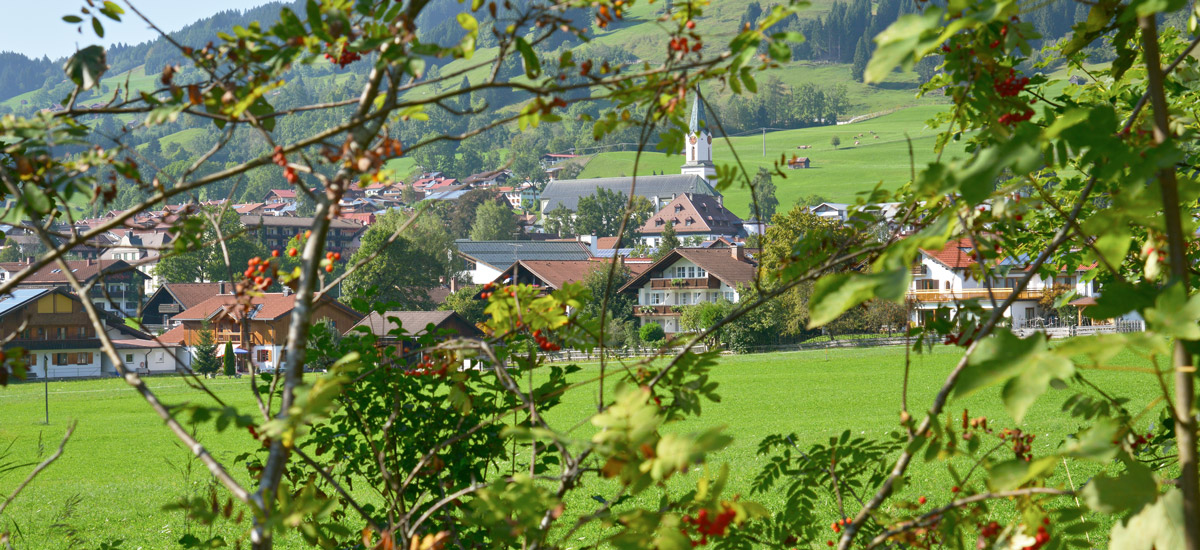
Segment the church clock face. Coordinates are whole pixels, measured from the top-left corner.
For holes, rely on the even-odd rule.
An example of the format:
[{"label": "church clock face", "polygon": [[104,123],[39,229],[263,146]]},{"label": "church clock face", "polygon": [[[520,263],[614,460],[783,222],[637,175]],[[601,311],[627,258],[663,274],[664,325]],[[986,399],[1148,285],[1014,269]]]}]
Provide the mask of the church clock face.
[{"label": "church clock face", "polygon": [[697,142],[697,137],[694,135],[693,134],[690,138],[690,143],[692,144],[696,144]]}]

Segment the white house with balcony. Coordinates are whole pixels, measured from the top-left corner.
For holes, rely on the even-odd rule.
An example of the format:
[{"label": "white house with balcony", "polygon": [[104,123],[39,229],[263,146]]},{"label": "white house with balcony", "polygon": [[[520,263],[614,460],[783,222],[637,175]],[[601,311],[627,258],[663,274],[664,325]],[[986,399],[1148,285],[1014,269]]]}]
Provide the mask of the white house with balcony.
[{"label": "white house with balcony", "polygon": [[699,304],[724,300],[735,302],[740,298],[739,288],[754,281],[758,263],[745,254],[744,248],[735,246],[730,248],[678,248],[656,262],[621,288],[621,292],[637,292],[637,300],[633,313],[640,319],[639,326],[657,322],[667,334],[681,332],[680,317],[685,308]]},{"label": "white house with balcony", "polygon": [[[978,265],[973,245],[968,238],[948,242],[941,250],[922,250],[919,262],[912,270],[913,278],[907,298],[912,307],[910,321],[923,325],[941,306],[953,309],[956,305],[969,300],[976,300],[985,311],[1001,304],[1010,297],[1027,273],[1027,258],[1006,258],[988,266],[994,271],[989,283],[978,278]],[[1092,297],[1098,295],[1097,283],[1085,277],[1091,266],[1080,266],[1074,273],[1061,272],[1051,280],[1035,274],[1005,314],[1015,328],[1037,325],[1052,316],[1055,312],[1045,311],[1039,302],[1048,294],[1074,290],[1075,298]]]}]

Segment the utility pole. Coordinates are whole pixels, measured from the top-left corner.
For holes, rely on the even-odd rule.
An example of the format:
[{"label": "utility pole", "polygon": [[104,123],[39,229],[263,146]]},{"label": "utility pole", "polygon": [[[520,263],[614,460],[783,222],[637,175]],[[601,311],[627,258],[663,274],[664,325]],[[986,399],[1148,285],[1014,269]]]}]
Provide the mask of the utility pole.
[{"label": "utility pole", "polygon": [[762,137],[763,157],[767,156],[766,155],[765,131],[765,126],[763,129],[762,127]]},{"label": "utility pole", "polygon": [[45,424],[49,426],[49,410],[48,393],[49,371],[49,356],[44,356],[43,367],[44,377],[44,388],[45,410]]}]

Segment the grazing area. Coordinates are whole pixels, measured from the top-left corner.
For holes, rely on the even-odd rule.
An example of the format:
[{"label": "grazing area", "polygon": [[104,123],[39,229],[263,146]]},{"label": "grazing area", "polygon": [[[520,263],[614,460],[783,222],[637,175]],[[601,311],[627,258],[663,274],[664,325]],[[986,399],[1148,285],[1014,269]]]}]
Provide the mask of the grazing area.
[{"label": "grazing area", "polygon": [[[781,205],[790,205],[801,199],[814,195],[836,202],[853,202],[860,194],[869,192],[880,183],[886,189],[896,189],[910,180],[914,165],[919,169],[937,157],[933,147],[938,131],[927,127],[926,122],[945,108],[937,106],[921,106],[904,109],[894,113],[851,124],[766,133],[766,155],[762,153],[763,135],[755,134],[730,139],[749,174],[754,174],[761,166],[771,170],[782,154],[789,160],[794,156],[811,158],[811,168],[793,170],[783,166],[787,179],[775,178],[777,197]],[[581,179],[614,174],[633,175],[636,152],[612,152],[595,154],[581,174]],[[681,155],[667,155],[655,152],[644,152],[636,174],[676,173],[683,161]],[[726,207],[739,216],[749,216],[750,190],[741,180],[724,192]],[[713,161],[718,165],[734,165],[736,161],[725,139],[713,136]],[[954,143],[947,146],[944,157],[947,161],[961,156],[962,145]],[[830,142],[835,135],[841,143],[835,147]],[[812,148],[798,149],[806,145]]]},{"label": "grazing area", "polygon": [[[5,462],[35,461],[51,452],[70,421],[79,425],[65,452],[14,504],[9,516],[22,548],[66,547],[72,538],[94,545],[121,538],[124,548],[164,548],[189,532],[205,534],[205,527],[187,522],[182,512],[162,509],[169,495],[206,494],[210,477],[179,445],[137,395],[120,380],[53,382],[49,386],[51,425],[44,426],[44,386],[36,383],[19,384],[0,391],[0,406],[6,413],[0,428],[0,442],[11,443]],[[722,357],[712,372],[721,402],[704,402],[701,417],[668,426],[671,431],[685,432],[722,424],[734,442],[711,457],[710,462],[730,464],[729,494],[757,501],[776,511],[783,509],[781,494],[751,495],[750,484],[766,462],[756,449],[766,435],[794,433],[800,449],[846,432],[865,437],[883,437],[897,426],[905,359],[903,347],[772,353]],[[1083,387],[1074,383],[1064,390],[1051,390],[1031,408],[1020,428],[1037,436],[1032,448],[1034,457],[1053,451],[1050,444],[1080,427],[1076,419],[1061,411],[1061,403]],[[960,356],[960,348],[940,346],[931,353],[911,356],[910,407],[919,418]],[[1160,395],[1151,375],[1108,370],[1083,372],[1089,381],[1121,398],[1129,398],[1128,409],[1136,412]],[[551,425],[579,438],[589,438],[595,429],[585,421],[595,410],[596,384],[585,384],[570,391],[548,419]],[[232,466],[234,477],[245,481],[249,474],[233,457],[254,447],[246,432],[232,428],[216,434],[209,422],[196,435],[216,456]],[[935,503],[948,498],[949,479],[941,463],[925,464],[917,460],[910,485],[899,492],[897,502],[928,494]],[[995,428],[1014,427],[993,387],[947,406],[953,422],[967,407],[972,417],[987,416]],[[212,400],[173,376],[147,380],[163,401],[176,406],[188,402],[208,403]],[[612,498],[616,485],[587,476],[584,489],[573,493],[566,503],[566,514],[592,509],[595,497]],[[248,411],[253,407],[247,379],[220,379],[209,385],[222,400]],[[1094,463],[1070,463],[1074,483],[1081,484],[1099,469]],[[574,379],[591,381],[598,373],[598,365],[586,363]],[[1112,363],[1133,366],[1144,361],[1126,352]],[[592,539],[603,534],[597,523],[574,536]],[[677,478],[669,486],[683,493],[687,483]],[[831,499],[821,514],[836,520]],[[284,547],[300,547],[299,537],[282,542]],[[1060,466],[1051,479],[1066,478],[1066,471]],[[20,470],[3,475],[12,484]],[[361,496],[370,501],[370,495],[360,487]]]}]

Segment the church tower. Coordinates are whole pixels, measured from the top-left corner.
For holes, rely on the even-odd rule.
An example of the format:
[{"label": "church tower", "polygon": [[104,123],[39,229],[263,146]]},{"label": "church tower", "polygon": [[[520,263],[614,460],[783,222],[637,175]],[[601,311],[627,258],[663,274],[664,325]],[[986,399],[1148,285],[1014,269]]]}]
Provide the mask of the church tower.
[{"label": "church tower", "polygon": [[712,160],[712,136],[707,126],[703,105],[698,86],[695,91],[691,110],[688,135],[685,144],[685,163],[681,167],[681,173],[687,175],[696,175],[706,179],[712,184],[716,185],[716,172]]}]

